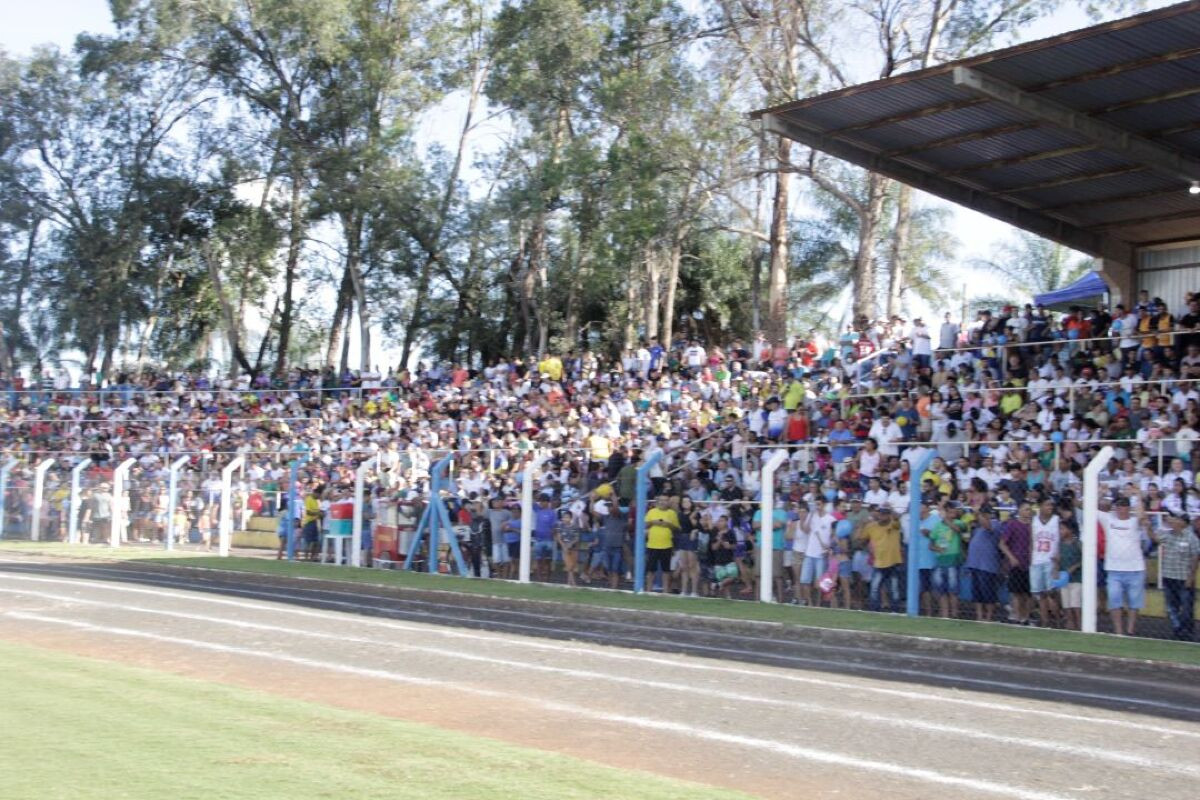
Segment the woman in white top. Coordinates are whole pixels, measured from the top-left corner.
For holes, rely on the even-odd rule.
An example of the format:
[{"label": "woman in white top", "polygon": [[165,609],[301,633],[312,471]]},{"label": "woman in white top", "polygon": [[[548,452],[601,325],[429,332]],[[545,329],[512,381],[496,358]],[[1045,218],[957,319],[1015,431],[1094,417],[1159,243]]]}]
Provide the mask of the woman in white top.
[{"label": "woman in white top", "polygon": [[866,478],[878,477],[882,459],[882,455],[879,451],[876,444],[873,439],[868,439],[858,454],[858,468],[861,475]]},{"label": "woman in white top", "polygon": [[838,520],[832,514],[830,503],[819,497],[815,502],[815,508],[803,521],[803,529],[807,536],[804,561],[797,586],[805,605],[812,605],[813,600],[812,588],[826,570],[834,536],[834,526]]},{"label": "woman in white top", "polygon": [[786,535],[791,544],[792,554],[792,561],[791,566],[793,587],[797,601],[801,599],[802,595],[800,590],[802,569],[809,536],[805,528],[805,520],[811,512],[806,508],[802,506],[796,519],[789,521]]}]

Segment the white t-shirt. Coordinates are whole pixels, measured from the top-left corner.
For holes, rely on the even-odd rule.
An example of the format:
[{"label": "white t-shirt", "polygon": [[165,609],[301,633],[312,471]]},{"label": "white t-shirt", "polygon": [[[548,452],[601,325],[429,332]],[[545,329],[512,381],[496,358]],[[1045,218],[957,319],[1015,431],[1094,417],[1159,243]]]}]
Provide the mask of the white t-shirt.
[{"label": "white t-shirt", "polygon": [[1124,571],[1139,572],[1144,571],[1145,565],[1141,539],[1141,532],[1137,518],[1131,515],[1127,520],[1119,520],[1114,513],[1101,512],[1098,516],[1099,522],[1103,525],[1106,539],[1105,558],[1104,564],[1107,571]]},{"label": "white t-shirt", "polygon": [[821,557],[829,547],[833,532],[833,528],[837,521],[832,514],[819,515],[815,512],[808,518],[808,538],[805,553],[806,557]]},{"label": "white t-shirt", "polygon": [[894,421],[890,422],[885,426],[881,420],[876,420],[872,425],[868,435],[876,440],[879,453],[889,456],[900,454],[897,444],[904,437],[900,428]]},{"label": "white t-shirt", "polygon": [[912,346],[914,355],[923,356],[930,356],[932,351],[929,329],[922,325],[913,327],[911,333]]},{"label": "white t-shirt", "polygon": [[792,544],[792,548],[793,552],[804,554],[806,552],[809,535],[802,527],[801,522],[797,521],[791,525],[793,535]]},{"label": "white t-shirt", "polygon": [[1039,515],[1035,515],[1031,523],[1032,535],[1031,565],[1037,565],[1051,563],[1058,554],[1060,538],[1059,519],[1057,515],[1052,515],[1048,521],[1043,522]]},{"label": "white t-shirt", "polygon": [[873,453],[865,449],[860,451],[859,470],[862,475],[868,477],[878,477],[880,465],[882,458],[881,453],[877,450]]},{"label": "white t-shirt", "polygon": [[888,500],[888,492],[882,488],[873,490],[869,489],[865,492],[863,500],[865,506],[869,508],[886,504]]}]

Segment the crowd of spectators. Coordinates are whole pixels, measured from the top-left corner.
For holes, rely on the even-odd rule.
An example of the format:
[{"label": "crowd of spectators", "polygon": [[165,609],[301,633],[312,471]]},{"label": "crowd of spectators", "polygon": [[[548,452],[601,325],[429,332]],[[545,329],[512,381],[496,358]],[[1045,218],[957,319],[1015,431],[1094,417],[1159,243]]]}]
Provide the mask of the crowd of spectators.
[{"label": "crowd of spectators", "polygon": [[[550,455],[538,478],[533,550],[537,578],[629,587],[637,466],[653,461],[647,528],[647,589],[696,595],[757,596],[756,534],[760,466],[770,452],[785,450],[771,526],[775,555],[773,592],[781,602],[896,611],[903,600],[909,494],[913,480],[921,491],[920,596],[923,613],[1078,627],[1082,468],[1107,443],[1117,455],[1102,473],[1103,589],[1115,631],[1132,634],[1145,597],[1147,556],[1158,557],[1172,635],[1192,639],[1195,571],[1200,554],[1200,494],[1191,457],[1200,424],[1200,300],[1188,296],[1184,313],[1172,315],[1161,300],[1143,295],[1126,306],[1054,313],[1030,305],[978,312],[975,319],[861,321],[830,340],[813,331],[780,343],[757,337],[719,347],[691,339],[663,345],[652,339],[613,358],[585,350],[482,365],[424,364],[415,370],[344,372],[295,369],[284,375],[222,378],[141,371],[99,385],[77,385],[64,373],[0,385],[0,442],[28,465],[49,453],[59,460],[47,493],[49,530],[65,531],[65,470],[85,455],[95,463],[80,514],[85,536],[111,518],[113,503],[108,478],[112,465],[132,457],[129,538],[161,539],[173,515],[177,534],[211,545],[219,490],[215,472],[235,454],[247,457],[239,483],[239,513],[276,514],[288,494],[289,462],[304,456],[293,517],[310,547],[329,502],[348,496],[357,464],[375,459],[370,491],[377,502],[401,501],[411,522],[427,500],[431,463],[454,454],[450,503],[479,570],[511,578],[519,533],[520,477],[537,451]],[[190,456],[177,508],[165,502],[166,468],[179,455]],[[7,513],[20,515],[24,468],[13,473]],[[926,453],[935,456],[926,470],[913,475]]]}]

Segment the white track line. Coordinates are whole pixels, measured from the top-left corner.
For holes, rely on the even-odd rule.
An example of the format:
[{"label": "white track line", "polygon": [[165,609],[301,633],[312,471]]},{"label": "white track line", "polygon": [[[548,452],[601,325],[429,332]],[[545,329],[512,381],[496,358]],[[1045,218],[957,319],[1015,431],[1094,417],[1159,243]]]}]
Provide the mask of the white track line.
[{"label": "white track line", "polygon": [[759,750],[767,750],[800,760],[881,773],[896,777],[1026,800],[1070,800],[1066,796],[1043,791],[939,772],[891,762],[860,758],[846,754],[793,745],[773,740],[723,733],[685,724],[601,711],[573,704],[540,700],[524,695],[481,689],[467,684],[402,675],[386,671],[299,657],[199,640],[150,633],[133,629],[97,625],[40,614],[10,611],[4,615],[19,619],[57,625],[104,634],[136,638],[224,653],[258,658],[413,685],[440,687],[514,703],[527,703],[549,710],[609,722],[679,734],[684,736]]},{"label": "white track line", "polygon": [[[403,644],[367,638],[322,633],[309,630],[129,605],[123,605],[43,592],[0,588],[0,593],[17,595],[204,623],[315,639],[380,647],[407,652],[425,653],[441,657],[569,676],[576,678],[601,680],[643,688],[678,692],[709,697],[709,691],[689,685],[637,678],[596,671],[553,666],[539,663],[485,656],[423,645]],[[908,718],[850,710],[834,706],[752,695],[721,689],[722,699],[792,709],[815,713],[821,717],[840,716],[871,723],[944,734],[1108,762],[1117,762],[1148,769],[1200,776],[1200,768],[1165,760],[1142,757],[1112,750],[1040,739],[995,734],[984,731]]]},{"label": "white track line", "polygon": [[[984,690],[1012,690],[1061,696],[1070,700],[1089,700],[1118,701],[1127,705],[1178,711],[1176,703],[1148,700],[1140,697],[1107,693],[1080,691],[991,679],[977,678],[956,674],[945,674],[944,678],[958,683],[984,687]],[[339,601],[294,594],[225,587],[221,591],[250,597],[275,598],[343,607],[359,613],[364,609],[361,602]],[[874,672],[886,675],[911,677],[921,680],[929,678],[929,671],[923,670],[881,666],[857,662],[852,666],[857,670]],[[760,652],[739,648],[694,644],[689,646],[695,656],[697,651],[703,651],[716,659],[741,656],[763,656]],[[796,669],[802,663],[827,668],[845,668],[845,662],[824,658],[786,654],[779,657],[791,663],[779,667]],[[500,626],[528,631],[533,638],[550,632],[561,633],[569,637],[581,636],[581,632],[541,625],[528,625],[512,622],[496,622]],[[467,617],[455,618],[430,612],[404,610],[405,615],[428,617],[434,625],[444,625],[447,618],[479,623]],[[636,648],[637,637],[613,634],[609,646]],[[322,594],[339,594],[355,597],[352,593],[321,591]],[[171,581],[163,580],[156,585],[172,586]],[[140,583],[157,583],[144,580]],[[986,666],[977,662],[974,666]]]},{"label": "white track line", "polygon": [[[1017,672],[1024,674],[1037,673],[1058,677],[1062,675],[1061,670],[1023,665],[993,664],[977,659],[969,659],[940,655],[936,657],[940,663],[971,667],[987,666],[995,670]],[[260,573],[236,572],[212,568],[184,567],[197,572],[209,572],[224,576],[219,578],[200,575],[188,575],[189,580],[225,588],[233,576],[256,576]],[[339,596],[351,598],[354,608],[361,608],[363,597],[380,601],[389,600],[388,596],[324,588],[313,587],[306,590],[324,596]],[[534,612],[456,604],[451,607],[457,611],[474,611],[543,620],[545,615]],[[661,627],[629,622],[593,619],[591,623],[647,631],[656,634],[661,633]],[[170,575],[162,572],[143,572],[139,581],[154,585],[171,586]],[[88,565],[74,565],[77,570],[129,578],[129,571]],[[840,651],[860,655],[862,651],[859,647],[821,642],[813,645],[824,651]],[[749,634],[728,634],[739,639],[774,644],[780,640]],[[905,653],[889,653],[894,657],[919,661],[928,655]],[[1091,680],[1118,682],[1126,682],[1123,678],[1100,675],[1088,675]],[[438,607],[433,601],[401,598],[404,603]],[[883,634],[927,642],[952,642],[923,636],[901,637],[895,634]],[[739,620],[748,624],[777,627],[783,624],[756,620]],[[667,617],[688,615],[678,612],[649,611]],[[815,663],[832,664],[836,662],[808,657],[808,661]],[[30,562],[0,560],[0,563],[26,564]],[[505,625],[529,628],[518,623],[505,623]],[[364,588],[386,588],[367,583]],[[299,600],[301,595],[279,595]],[[1031,651],[1035,648],[1019,647],[1014,649]],[[903,668],[885,668],[889,671],[903,671]],[[246,592],[236,586],[233,591]],[[451,593],[444,590],[431,590],[437,592]],[[908,674],[923,674],[909,670]],[[318,602],[336,603],[322,599]],[[986,647],[1005,647],[985,644]],[[33,562],[37,564],[46,564],[51,562]],[[159,578],[152,582],[146,578]],[[269,594],[251,592],[247,594]],[[320,579],[302,578],[313,581]]]},{"label": "white track line", "polygon": [[[444,628],[433,624],[415,623],[354,616],[353,623],[367,626],[430,633],[449,638],[497,643],[555,652],[571,652],[604,658],[656,664],[679,668],[761,677],[837,689],[860,691],[929,703],[947,703],[1019,715],[1035,715],[1072,722],[1084,721],[1171,736],[1200,737],[1200,732],[1154,724],[1047,710],[998,702],[957,697],[958,689],[939,695],[935,689],[923,692],[860,684],[796,674],[785,667],[773,672],[747,667],[734,667],[644,655],[636,652],[618,652],[615,646],[598,646],[579,643],[557,644],[513,638],[512,634],[490,633],[472,633]],[[176,589],[166,590],[114,584],[110,582],[37,577],[7,573],[0,577],[12,580],[73,586],[85,586],[119,592],[194,601],[237,608],[266,611],[318,619],[346,621],[348,616],[343,612],[300,608],[275,603],[267,604],[213,597],[203,592]],[[312,599],[281,593],[269,593],[244,590],[245,594],[305,600]],[[335,601],[321,601],[360,610],[360,605]],[[1155,705],[1176,708],[1164,703]]]},{"label": "white track line", "polygon": [[[1179,707],[1174,703],[1149,700],[1140,697],[1107,693],[1080,691],[991,679],[978,678],[957,674],[945,674],[944,678],[960,683],[983,687],[987,690],[1001,689],[1036,692],[1047,695],[1057,695],[1070,699],[1118,701],[1128,705],[1177,711]],[[340,601],[283,592],[271,592],[222,586],[222,591],[252,597],[277,598],[344,607],[359,612],[364,608],[359,594],[335,590],[313,589],[323,595],[339,595],[354,598],[358,601]],[[926,670],[879,666],[856,661],[854,669],[891,675],[927,679],[930,673]],[[736,656],[762,656],[759,652],[740,648],[690,644],[690,649],[714,654],[713,658]],[[540,636],[547,632],[555,632],[578,636],[579,632],[539,624],[529,625],[501,620],[498,625],[530,631],[530,636]],[[844,668],[845,662],[826,658],[786,654],[779,657],[795,664],[803,663],[825,667]],[[436,625],[448,617],[436,613],[405,610],[406,615],[427,617]],[[967,664],[973,667],[988,666],[984,662],[938,657],[940,663]],[[622,627],[642,629],[659,634],[661,629],[628,623],[605,623]],[[614,632],[611,646],[632,647],[636,645],[620,643],[620,639],[637,639]],[[493,612],[497,609],[453,605],[452,610],[473,610]],[[501,610],[505,614],[540,619],[539,614]],[[1060,676],[1059,672],[1033,667],[1031,671]],[[770,638],[738,636],[738,638],[774,643]],[[141,582],[171,587],[173,583],[166,579],[156,582],[146,581]],[[123,571],[94,569],[101,572],[128,577]],[[996,664],[997,669],[1016,670],[1020,668]],[[1116,678],[1102,677],[1102,680],[1116,681]],[[479,622],[462,616],[463,621]],[[779,665],[783,668],[799,668]]]}]

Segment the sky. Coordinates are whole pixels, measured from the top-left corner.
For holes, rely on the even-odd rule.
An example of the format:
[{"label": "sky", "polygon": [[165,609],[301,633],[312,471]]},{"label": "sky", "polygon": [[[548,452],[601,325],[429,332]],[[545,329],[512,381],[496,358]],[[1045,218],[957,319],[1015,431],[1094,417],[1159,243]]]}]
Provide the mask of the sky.
[{"label": "sky", "polygon": [[[113,32],[107,0],[0,0],[0,19],[5,20],[0,30],[0,48],[15,56],[27,55],[39,44],[53,44],[68,50],[79,32],[108,33]],[[924,194],[922,201],[932,205],[946,205],[952,209],[951,232],[959,242],[957,265],[950,270],[955,306],[964,287],[970,285],[972,297],[1003,293],[1003,280],[993,273],[972,268],[971,264],[990,256],[997,245],[1016,234],[1012,227],[984,215],[945,203]],[[418,130],[418,136],[428,142],[441,141],[444,146],[452,148],[461,125],[461,104],[451,98],[426,116]],[[1090,22],[1077,4],[1066,3],[1063,11],[1030,27],[1022,38],[1032,40],[1087,26]],[[474,151],[467,159],[496,147],[504,129],[493,125],[480,130],[473,139]],[[398,354],[391,347],[381,348],[374,362],[386,365],[393,363]],[[917,303],[912,310],[929,318],[940,318],[942,309],[932,309]],[[351,364],[358,363],[356,330],[351,342]],[[1153,0],[1146,7],[1161,7],[1170,3]],[[384,340],[380,331],[373,338],[377,344]],[[695,7],[695,0],[685,0],[685,6]]]}]

